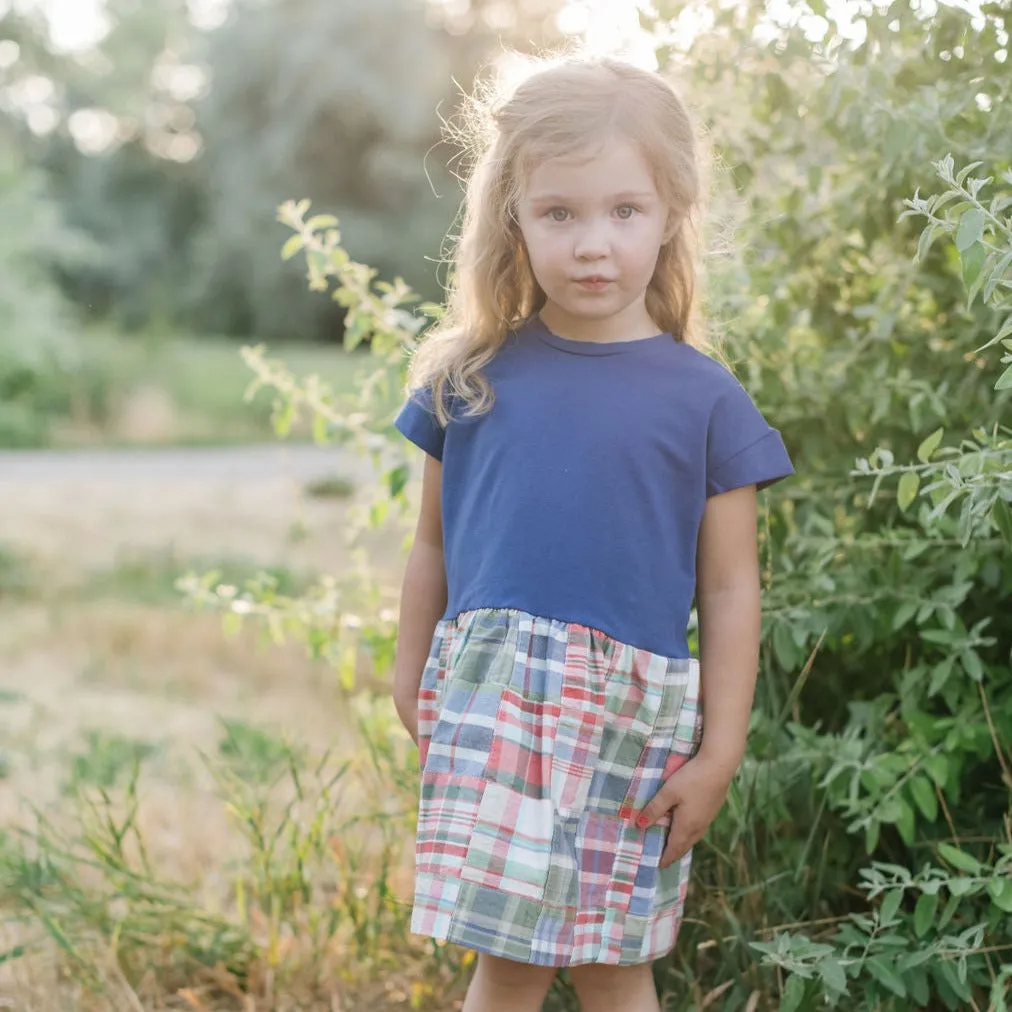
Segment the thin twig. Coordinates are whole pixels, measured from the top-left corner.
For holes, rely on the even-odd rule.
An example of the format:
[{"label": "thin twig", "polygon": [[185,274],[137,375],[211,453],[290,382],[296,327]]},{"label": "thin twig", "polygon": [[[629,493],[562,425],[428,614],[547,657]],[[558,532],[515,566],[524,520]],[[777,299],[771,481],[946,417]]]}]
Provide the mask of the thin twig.
[{"label": "thin twig", "polygon": [[959,836],[945,800],[944,795],[937,783],[935,786],[936,794],[954,842],[957,847],[961,846]]},{"label": "thin twig", "polygon": [[988,700],[982,683],[978,683],[978,688],[995,751],[1002,769],[1005,781],[1008,787],[1012,790],[1012,773],[1006,760],[996,727],[993,720]]}]

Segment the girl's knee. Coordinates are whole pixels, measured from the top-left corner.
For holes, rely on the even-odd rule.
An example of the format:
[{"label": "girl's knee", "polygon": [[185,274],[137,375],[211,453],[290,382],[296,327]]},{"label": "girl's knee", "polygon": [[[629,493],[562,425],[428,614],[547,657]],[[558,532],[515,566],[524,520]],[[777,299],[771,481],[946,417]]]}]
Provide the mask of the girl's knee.
[{"label": "girl's knee", "polygon": [[569,974],[583,1010],[612,1009],[626,1011],[656,1008],[656,991],[654,986],[651,963],[631,966],[621,966],[598,964],[581,965],[570,968]]},{"label": "girl's knee", "polygon": [[519,997],[546,993],[557,971],[551,967],[530,965],[483,953],[478,956],[476,977],[481,978],[481,983],[493,988],[502,995],[512,994]]}]

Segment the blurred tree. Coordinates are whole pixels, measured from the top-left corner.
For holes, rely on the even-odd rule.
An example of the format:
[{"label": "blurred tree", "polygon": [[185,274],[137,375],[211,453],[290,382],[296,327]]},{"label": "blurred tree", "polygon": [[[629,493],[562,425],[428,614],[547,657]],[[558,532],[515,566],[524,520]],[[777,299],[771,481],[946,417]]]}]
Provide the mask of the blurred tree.
[{"label": "blurred tree", "polygon": [[123,322],[135,326],[175,312],[174,294],[186,280],[185,242],[201,207],[190,160],[198,148],[187,100],[194,96],[180,89],[177,74],[194,36],[184,0],[168,0],[142,5],[126,0],[108,0],[109,32],[94,48],[81,52],[55,53],[47,41],[45,23],[37,16],[9,16],[0,23],[0,40],[17,46],[17,58],[7,66],[4,110],[25,155],[45,172],[45,178],[67,224],[92,239],[89,256],[68,258],[62,246],[52,252],[51,265],[67,294],[83,309],[95,315],[113,313]]},{"label": "blurred tree", "polygon": [[340,215],[348,246],[388,275],[403,274],[429,294],[435,291],[435,268],[442,232],[456,212],[456,187],[430,152],[439,139],[436,108],[450,99],[449,73],[454,65],[451,37],[426,22],[424,7],[410,0],[347,0],[339,5],[320,0],[287,0],[283,2],[240,4],[233,17],[208,37],[207,58],[213,81],[208,94],[198,105],[198,128],[205,144],[199,167],[206,193],[205,217],[195,236],[191,295],[200,324],[216,330],[273,337],[308,336],[337,325],[337,310],[304,296],[304,281],[296,269],[281,269],[275,249],[261,240],[273,230],[275,209],[288,196],[306,196]]},{"label": "blurred tree", "polygon": [[46,269],[46,259],[59,249],[65,257],[83,253],[83,240],[63,226],[56,207],[46,194],[42,173],[25,166],[14,150],[10,124],[0,120],[0,265],[0,446],[31,446],[46,442],[50,412],[69,412],[78,387],[75,381],[83,360],[71,312]]},{"label": "blurred tree", "polygon": [[[75,302],[97,316],[110,314],[129,327],[162,323],[271,339],[332,335],[340,323],[334,309],[308,297],[295,267],[280,264],[262,238],[276,228],[274,208],[287,197],[306,196],[340,214],[349,249],[387,275],[403,275],[427,296],[439,295],[439,254],[443,235],[455,217],[461,191],[445,165],[451,153],[440,146],[440,120],[455,103],[457,84],[467,89],[475,69],[502,45],[541,46],[555,39],[554,14],[561,0],[443,2],[437,0],[232,0],[223,23],[211,31],[195,27],[187,0],[107,0],[110,31],[88,52],[52,53],[40,17],[10,16],[0,21],[0,37],[20,47],[8,76],[21,90],[6,109],[32,162],[44,167],[67,221],[95,239],[97,254],[86,263],[54,263],[65,290]],[[25,81],[46,92],[43,109],[24,102]]]}]

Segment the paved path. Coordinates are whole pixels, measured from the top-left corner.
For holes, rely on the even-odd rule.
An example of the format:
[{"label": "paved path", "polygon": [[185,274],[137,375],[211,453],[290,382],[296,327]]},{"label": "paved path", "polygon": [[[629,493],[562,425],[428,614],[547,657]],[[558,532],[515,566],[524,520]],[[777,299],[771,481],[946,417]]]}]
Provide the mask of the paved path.
[{"label": "paved path", "polygon": [[144,483],[172,479],[230,482],[268,481],[274,478],[304,482],[337,474],[361,480],[370,472],[369,464],[340,447],[320,447],[310,444],[279,443],[227,447],[187,447],[114,449],[94,448],[63,450],[0,451],[0,490],[9,483],[42,483],[71,481]]},{"label": "paved path", "polygon": [[[93,448],[51,451],[0,451],[0,543],[29,554],[39,562],[68,572],[112,565],[126,552],[148,552],[170,548],[183,556],[241,556],[273,564],[292,564],[318,571],[336,571],[347,564],[345,545],[349,504],[367,502],[374,472],[370,461],[343,448],[279,442],[260,445],[118,449]],[[318,478],[348,479],[355,492],[350,500],[307,496],[306,487]]]}]

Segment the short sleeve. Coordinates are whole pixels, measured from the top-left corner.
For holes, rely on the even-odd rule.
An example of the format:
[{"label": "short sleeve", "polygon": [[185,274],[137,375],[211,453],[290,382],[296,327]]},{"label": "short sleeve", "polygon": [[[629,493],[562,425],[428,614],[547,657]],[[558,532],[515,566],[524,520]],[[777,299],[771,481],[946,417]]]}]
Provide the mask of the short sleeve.
[{"label": "short sleeve", "polygon": [[779,432],[768,424],[740,383],[736,381],[734,385],[716,401],[710,417],[707,435],[706,476],[706,497],[752,484],[762,489],[795,473],[793,466]]},{"label": "short sleeve", "polygon": [[405,437],[428,454],[438,460],[442,460],[445,430],[439,423],[434,411],[432,392],[428,389],[419,389],[411,392],[395,420],[394,425]]}]

